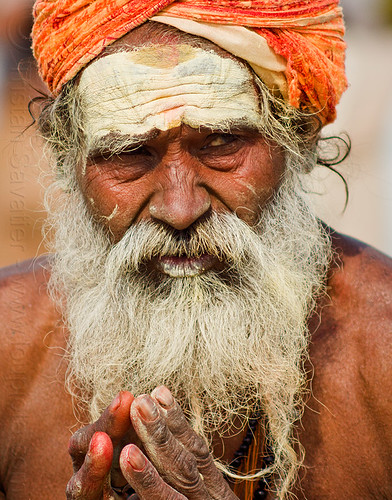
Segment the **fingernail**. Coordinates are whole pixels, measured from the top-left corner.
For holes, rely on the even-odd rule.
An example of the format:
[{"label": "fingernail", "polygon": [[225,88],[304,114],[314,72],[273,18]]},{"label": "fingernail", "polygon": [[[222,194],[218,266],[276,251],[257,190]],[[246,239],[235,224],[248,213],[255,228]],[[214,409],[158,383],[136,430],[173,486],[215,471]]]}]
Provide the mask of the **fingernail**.
[{"label": "fingernail", "polygon": [[134,445],[130,445],[127,452],[127,460],[128,462],[134,470],[140,472],[144,469],[146,464],[146,460],[145,458],[139,449]]},{"label": "fingernail", "polygon": [[170,391],[164,386],[159,387],[153,391],[153,395],[162,406],[167,407],[171,407],[174,403],[174,399]]},{"label": "fingernail", "polygon": [[91,454],[96,454],[102,452],[102,443],[101,438],[102,432],[95,432],[92,437],[89,444],[88,452],[91,456]]},{"label": "fingernail", "polygon": [[116,411],[119,407],[121,403],[121,391],[115,398],[112,402],[110,406],[110,410],[112,411]]},{"label": "fingernail", "polygon": [[142,398],[138,399],[138,410],[142,418],[147,421],[152,421],[156,419],[159,415],[158,409],[152,399],[148,396],[143,396]]}]

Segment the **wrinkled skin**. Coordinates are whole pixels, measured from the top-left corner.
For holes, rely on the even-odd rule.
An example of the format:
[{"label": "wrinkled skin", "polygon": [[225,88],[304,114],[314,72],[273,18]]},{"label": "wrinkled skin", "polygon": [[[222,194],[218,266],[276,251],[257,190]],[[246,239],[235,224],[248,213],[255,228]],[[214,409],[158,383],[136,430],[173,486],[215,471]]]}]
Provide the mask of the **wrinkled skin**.
[{"label": "wrinkled skin", "polygon": [[[112,466],[113,450],[118,447],[120,452],[119,468],[115,460],[111,475],[111,485],[121,486],[129,483],[136,492],[131,498],[144,500],[166,498],[171,500],[190,499],[212,499],[231,500],[237,498],[215,466],[206,444],[190,427],[181,410],[165,387],[155,389],[151,397],[147,395],[140,396],[134,400],[130,393],[122,392],[107,409],[97,422],[80,430],[71,438],[69,451],[73,461],[74,474],[67,487],[67,498],[74,500],[80,499],[93,500],[110,498],[114,493],[110,486],[109,474]],[[144,448],[146,455],[134,444],[127,445],[122,448],[121,440],[125,437],[131,442],[138,442]]]},{"label": "wrinkled skin", "polygon": [[[88,158],[86,167],[77,169],[79,184],[87,205],[94,216],[109,229],[114,241],[118,241],[130,225],[150,219],[180,231],[185,230],[212,212],[233,212],[250,225],[256,224],[262,209],[271,198],[280,184],[284,170],[284,159],[282,149],[253,130],[237,128],[230,133],[222,133],[203,127],[196,129],[183,125],[166,131],[155,131],[153,135],[131,151],[118,154],[110,158],[99,154]],[[228,500],[236,498],[209,456],[205,443],[193,433],[179,409],[163,411],[157,421],[147,423],[140,415],[140,407],[147,396],[131,401],[131,394],[123,393],[120,408],[109,407],[96,423],[79,431],[71,441],[70,451],[74,465],[74,474],[67,488],[68,499],[96,500],[109,497],[112,493],[107,478],[111,466],[114,446],[115,469],[112,473],[112,484],[123,486],[125,481],[133,486],[140,499],[149,500],[164,498],[169,500],[192,499],[211,499]],[[136,471],[130,463],[129,452],[134,458],[138,448],[127,443],[136,443],[144,449],[150,461],[139,456],[140,464]],[[113,48],[125,47],[126,43],[139,44],[140,31],[130,34]],[[225,445],[226,453],[232,454],[231,446]],[[105,434],[92,434],[103,430]],[[85,463],[80,462],[85,455]]]},{"label": "wrinkled skin", "polygon": [[[307,367],[308,387],[313,392],[306,400],[305,412],[297,429],[298,437],[305,449],[305,466],[302,470],[295,491],[300,500],[340,499],[365,500],[392,498],[392,439],[391,372],[392,344],[390,340],[392,320],[392,264],[390,259],[365,245],[333,233],[333,246],[336,253],[336,264],[332,265],[328,284],[329,296],[319,301],[317,310],[310,320],[310,362]],[[2,318],[0,361],[1,390],[0,407],[0,493],[0,499],[21,500],[64,499],[67,484],[73,474],[68,448],[71,434],[88,422],[88,415],[78,414],[79,422],[73,412],[72,401],[64,386],[66,364],[63,358],[67,335],[60,316],[47,294],[48,265],[44,258],[34,262],[29,262],[2,270],[0,284],[0,314]],[[129,411],[133,398],[129,393],[122,393],[120,406],[116,412],[121,417],[112,423],[108,410],[98,426],[84,428],[79,434],[80,444],[73,442],[74,464],[79,471],[93,433],[99,430],[98,443],[103,442],[104,455],[101,484],[111,461],[111,445],[106,435],[112,437],[116,453],[130,442],[141,446],[140,440],[131,430]],[[214,455],[229,461],[243,440],[240,436],[228,436],[224,444],[215,442]],[[114,472],[112,478],[114,485],[123,486],[121,476]]]},{"label": "wrinkled skin", "polygon": [[[262,208],[270,201],[280,184],[284,173],[285,160],[282,148],[253,129],[239,126],[231,127],[230,133],[225,133],[202,126],[192,128],[187,123],[164,131],[151,129],[151,137],[133,145],[132,149],[109,157],[107,153],[88,156],[86,168],[77,165],[77,176],[79,185],[89,209],[99,222],[108,228],[115,242],[121,238],[130,225],[143,221],[152,220],[180,231],[185,230],[214,211],[220,213],[234,213],[251,226],[258,221]],[[139,46],[151,41],[151,33],[142,26],[111,45],[101,57],[106,57],[114,51],[131,51]],[[107,84],[107,93],[117,106],[126,109],[133,101],[110,95],[110,80]],[[209,44],[208,50],[213,50],[223,57],[236,59],[218,47]],[[175,58],[177,40],[166,36],[164,40],[172,50]],[[116,129],[116,122],[110,123],[110,128]],[[222,106],[231,107],[229,101]],[[201,96],[200,107],[204,103]]]},{"label": "wrinkled skin", "polygon": [[[203,442],[192,432],[177,407],[158,403],[162,388],[150,396],[134,397],[123,391],[95,424],[89,425],[86,413],[74,414],[73,403],[64,386],[66,363],[63,355],[67,345],[68,332],[48,293],[49,266],[45,258],[4,269],[0,276],[0,315],[2,319],[0,361],[0,443],[0,498],[11,500],[63,499],[67,488],[68,499],[101,500],[112,498],[108,477],[110,468],[112,484],[120,487],[130,482],[142,500],[207,499],[228,500],[234,497],[215,468]],[[392,264],[390,259],[365,245],[331,231],[335,259],[328,275],[328,296],[319,299],[315,312],[309,320],[310,342],[307,370],[309,395],[301,422],[297,427],[298,437],[306,452],[304,466],[294,489],[299,500],[343,499],[347,500],[392,498],[392,411],[391,398]],[[242,130],[230,137],[206,130],[197,131],[184,126],[158,135],[147,144],[147,151],[139,150],[136,156],[126,156],[110,168],[97,168],[98,159],[87,165],[85,177],[79,171],[79,182],[87,202],[93,198],[96,218],[112,215],[115,205],[120,206],[116,216],[106,220],[115,240],[119,239],[130,224],[150,218],[178,229],[185,229],[212,210],[236,212],[246,223],[253,224],[259,213],[279,186],[283,170],[282,153],[278,148],[253,132]],[[229,463],[244,437],[239,433],[214,442],[213,454]],[[151,157],[155,163],[137,181],[127,178],[127,161],[150,165]],[[154,400],[160,414],[156,419],[143,418],[143,409]],[[207,157],[215,159],[218,169],[205,162],[204,146],[214,146]]]}]

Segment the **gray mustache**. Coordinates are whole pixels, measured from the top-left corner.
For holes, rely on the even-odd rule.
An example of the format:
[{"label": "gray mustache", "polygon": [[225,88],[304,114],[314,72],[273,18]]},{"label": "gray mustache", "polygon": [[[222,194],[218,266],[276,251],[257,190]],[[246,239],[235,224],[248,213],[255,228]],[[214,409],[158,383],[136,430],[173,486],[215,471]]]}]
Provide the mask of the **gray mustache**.
[{"label": "gray mustache", "polygon": [[[125,258],[127,264],[141,265],[160,257],[167,256],[197,258],[207,254],[215,257],[221,261],[233,262],[239,260],[238,241],[234,243],[236,239],[233,233],[240,234],[241,228],[237,226],[234,230],[232,219],[230,225],[229,217],[216,214],[184,231],[179,231],[164,225],[150,221],[142,222],[136,226],[131,226],[120,241],[114,245],[110,251],[110,258],[118,259]],[[236,221],[241,226],[243,221]],[[235,217],[230,215],[231,219]]]}]

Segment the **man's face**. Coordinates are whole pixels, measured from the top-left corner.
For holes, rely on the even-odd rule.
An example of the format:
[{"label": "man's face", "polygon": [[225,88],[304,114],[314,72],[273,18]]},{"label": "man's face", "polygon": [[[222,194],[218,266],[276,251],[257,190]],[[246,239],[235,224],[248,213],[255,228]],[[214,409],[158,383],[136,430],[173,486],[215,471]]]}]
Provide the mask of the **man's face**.
[{"label": "man's face", "polygon": [[[198,48],[174,44],[131,48],[123,46],[120,53],[109,54],[90,65],[80,79],[80,93],[85,110],[87,142],[89,149],[86,165],[79,168],[78,180],[87,205],[96,218],[110,230],[114,242],[119,241],[130,226],[143,221],[154,221],[182,232],[214,212],[235,214],[250,225],[257,224],[261,210],[272,197],[282,179],[284,160],[282,150],[256,131],[259,109],[258,98],[250,70],[230,58]],[[172,275],[180,268],[180,276],[203,272],[220,264],[208,254],[190,258],[176,257],[159,259],[155,264],[159,271]]]},{"label": "man's face", "polygon": [[[85,160],[77,169],[78,189],[69,189],[53,197],[49,213],[55,229],[55,253],[50,286],[66,300],[61,303],[69,332],[69,382],[76,383],[94,421],[119,390],[126,389],[138,395],[165,383],[186,410],[194,428],[203,436],[246,418],[261,408],[271,423],[271,440],[290,451],[275,456],[278,469],[293,460],[286,426],[295,416],[294,406],[304,378],[301,368],[307,343],[306,319],[315,293],[321,290],[329,258],[329,240],[301,196],[297,174],[304,166],[293,152],[286,159],[281,148],[257,132],[272,122],[267,108],[260,109],[259,97],[251,71],[218,49],[206,50],[186,44],[146,45],[143,36],[129,48],[133,32],[120,47],[89,65],[82,73],[73,97],[80,108],[86,145]],[[70,172],[67,185],[73,185],[75,172]]]},{"label": "man's face", "polygon": [[261,209],[271,197],[280,181],[283,169],[282,156],[277,148],[273,148],[257,133],[241,130],[236,131],[231,134],[215,132],[211,130],[196,130],[186,125],[167,131],[161,132],[135,149],[109,158],[102,155],[88,160],[85,174],[80,176],[80,182],[84,196],[97,216],[106,216],[101,219],[113,234],[115,242],[121,238],[130,225],[151,219],[161,223],[183,232],[212,211],[220,213],[233,212],[252,226],[259,218]]}]

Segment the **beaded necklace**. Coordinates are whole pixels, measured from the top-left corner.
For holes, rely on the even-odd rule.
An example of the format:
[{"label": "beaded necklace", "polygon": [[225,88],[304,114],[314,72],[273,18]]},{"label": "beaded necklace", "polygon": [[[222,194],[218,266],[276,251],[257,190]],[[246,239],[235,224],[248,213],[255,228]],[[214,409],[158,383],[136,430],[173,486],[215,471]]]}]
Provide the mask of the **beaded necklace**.
[{"label": "beaded necklace", "polygon": [[[263,433],[263,427],[260,423],[260,416],[255,416],[249,420],[247,432],[240,446],[235,453],[231,465],[237,472],[246,473],[255,468],[257,459],[262,451],[263,454],[262,461],[262,467],[267,469],[274,461],[274,456],[272,451],[266,442]],[[246,481],[244,491],[246,500],[263,500],[267,498],[268,494],[268,482],[265,478],[261,478],[258,483]],[[236,494],[240,492],[241,486],[244,482],[238,480],[234,480],[225,475],[226,480],[232,485]]]}]

